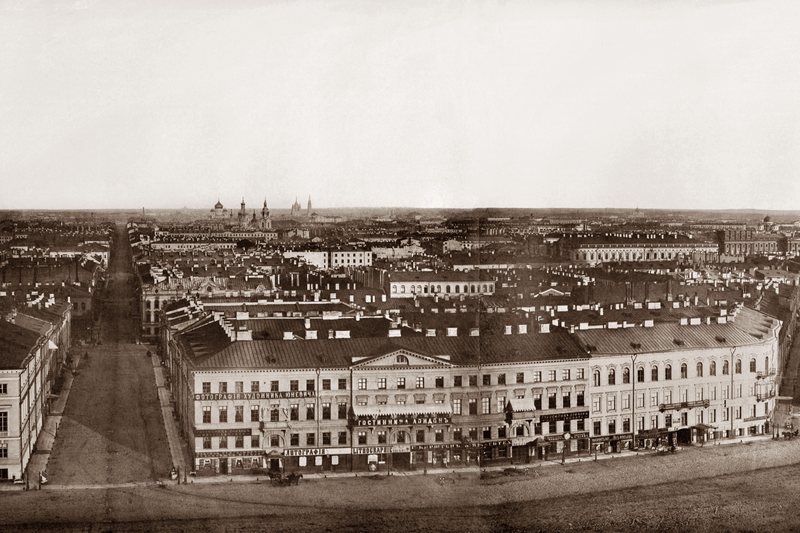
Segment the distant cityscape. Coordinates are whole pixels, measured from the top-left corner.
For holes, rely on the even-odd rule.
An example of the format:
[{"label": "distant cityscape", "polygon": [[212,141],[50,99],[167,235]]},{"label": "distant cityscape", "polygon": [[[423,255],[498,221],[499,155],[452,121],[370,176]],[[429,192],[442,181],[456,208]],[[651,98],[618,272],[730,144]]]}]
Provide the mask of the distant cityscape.
[{"label": "distant cityscape", "polygon": [[66,380],[77,380],[80,360],[109,342],[148,351],[170,407],[163,420],[176,479],[236,476],[306,474],[531,465],[557,457],[566,459],[778,435],[792,420],[781,398],[794,396],[794,377],[787,366],[800,299],[800,219],[754,215],[725,219],[700,213],[665,215],[634,209],[590,216],[481,216],[432,214],[416,211],[323,215],[295,201],[287,213],[274,217],[265,198],[255,210],[242,199],[238,209],[227,209],[219,199],[205,214],[101,213],[18,215],[0,220],[0,355],[1,480],[26,483],[42,477],[48,459],[36,453]]}]

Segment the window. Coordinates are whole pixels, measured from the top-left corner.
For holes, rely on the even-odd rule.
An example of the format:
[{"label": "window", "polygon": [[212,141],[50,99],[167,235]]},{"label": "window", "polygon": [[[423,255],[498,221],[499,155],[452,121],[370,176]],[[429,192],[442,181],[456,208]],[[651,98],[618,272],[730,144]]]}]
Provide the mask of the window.
[{"label": "window", "polygon": [[570,379],[570,369],[563,369],[562,372],[562,380],[565,381],[569,381]]},{"label": "window", "polygon": [[325,390],[331,390],[331,380],[329,379],[323,379],[322,382],[322,389]]},{"label": "window", "polygon": [[235,448],[243,448],[244,446],[244,437],[241,435],[239,435],[235,437]]},{"label": "window", "polygon": [[440,376],[436,376],[438,377],[435,377],[435,387],[438,388],[444,388],[444,377]]},{"label": "window", "polygon": [[358,390],[366,390],[367,386],[367,379],[365,378],[359,378],[358,381]]},{"label": "window", "polygon": [[323,432],[322,435],[322,445],[331,445],[331,433],[329,432]]},{"label": "window", "polygon": [[405,377],[398,377],[396,381],[396,388],[399,389],[405,389],[406,385],[406,382]]},{"label": "window", "polygon": [[477,415],[477,399],[473,398],[472,398],[468,400],[468,403],[469,415]]},{"label": "window", "polygon": [[378,389],[386,389],[387,387],[387,382],[386,378],[378,378]]},{"label": "window", "polygon": [[396,442],[401,444],[406,443],[407,439],[407,433],[403,431],[398,431],[396,434]]},{"label": "window", "polygon": [[219,407],[219,422],[222,423],[227,423],[227,406],[223,406]]},{"label": "window", "polygon": [[278,422],[279,420],[279,408],[276,406],[272,406],[270,410],[270,422]]},{"label": "window", "polygon": [[340,419],[346,419],[347,417],[347,403],[345,402],[340,402],[339,404],[338,402],[338,407],[337,418]]},{"label": "window", "polygon": [[290,407],[290,420],[295,421],[299,420],[299,405],[297,404],[291,404]]},{"label": "window", "polygon": [[597,420],[593,420],[593,435],[600,435],[601,433],[601,421]]},{"label": "window", "polygon": [[715,361],[711,361],[709,371],[709,375],[712,376],[716,376],[716,363]]},{"label": "window", "polygon": [[251,381],[251,388],[250,386],[251,392],[259,392],[260,386],[260,385],[259,381]]},{"label": "window", "polygon": [[490,398],[486,397],[485,397],[481,399],[481,410],[482,414],[490,414]]},{"label": "window", "polygon": [[516,375],[516,383],[520,384],[523,383],[524,383],[524,372],[517,372]]},{"label": "window", "polygon": [[251,410],[250,421],[253,422],[258,422],[260,419],[260,415],[259,417],[260,412],[258,406],[251,406]]},{"label": "window", "polygon": [[270,391],[273,392],[278,392],[279,390],[279,382],[276,380],[272,380],[270,383]]},{"label": "window", "polygon": [[329,403],[323,403],[322,406],[322,419],[325,420],[330,420],[331,418],[331,404]]},{"label": "window", "polygon": [[462,400],[460,399],[454,399],[453,401],[452,399],[452,404],[453,414],[457,415],[461,415],[462,413]]},{"label": "window", "polygon": [[623,418],[623,432],[625,433],[630,432],[631,428],[630,418]]},{"label": "window", "polygon": [[584,369],[582,368],[580,368],[576,370],[576,379],[581,380],[585,379],[584,378]]},{"label": "window", "polygon": [[671,365],[667,364],[665,367],[665,380],[671,380],[672,378],[672,372]]},{"label": "window", "polygon": [[315,406],[312,404],[307,404],[306,407],[306,420],[315,420]]},{"label": "window", "polygon": [[345,378],[339,378],[338,381],[338,389],[341,390],[346,390],[347,388],[347,379]]},{"label": "window", "polygon": [[742,363],[740,359],[736,361],[735,366],[735,373],[737,374],[741,374],[742,372]]},{"label": "window", "polygon": [[651,407],[657,407],[659,404],[659,395],[657,391],[653,391],[652,393],[651,391]]},{"label": "window", "polygon": [[556,392],[548,392],[548,407],[549,409],[553,409],[557,408],[556,401]]},{"label": "window", "polygon": [[416,379],[416,388],[424,388],[425,386],[425,384],[424,377],[420,376],[419,375]]},{"label": "window", "polygon": [[576,406],[579,407],[583,407],[585,404],[584,391],[580,391],[576,393]]},{"label": "window", "polygon": [[556,381],[556,371],[554,370],[549,370],[548,373],[548,381]]},{"label": "window", "polygon": [[314,391],[315,389],[315,381],[312,379],[307,379],[306,382],[306,390],[309,391]]},{"label": "window", "polygon": [[476,387],[477,385],[477,375],[470,375],[469,378],[469,386],[472,387]]},{"label": "window", "polygon": [[203,438],[203,449],[211,449],[212,446],[212,442],[211,437],[207,436]]},{"label": "window", "polygon": [[534,371],[533,373],[532,380],[533,382],[537,382],[537,383],[542,381],[542,375],[541,371]]},{"label": "window", "polygon": [[655,381],[654,382],[658,381],[659,376],[658,367],[654,365],[651,369],[651,381]]},{"label": "window", "polygon": [[361,431],[357,433],[357,438],[359,446],[360,445],[366,445],[367,443],[367,437],[366,432]]},{"label": "window", "polygon": [[[203,414],[202,423],[211,423],[211,406],[203,406]],[[4,416],[7,417],[7,413],[0,412],[0,424],[2,424],[2,420]],[[7,419],[6,421],[6,427],[7,425]]]},{"label": "window", "polygon": [[615,385],[615,380],[616,382],[615,375],[615,371],[613,368],[608,371],[608,384],[611,385]]},{"label": "window", "polygon": [[482,429],[482,438],[487,440],[491,439],[491,427],[489,426],[484,426]]},{"label": "window", "polygon": [[639,367],[637,370],[637,382],[641,383],[644,382],[644,375],[645,377],[644,367]]},{"label": "window", "polygon": [[499,374],[497,377],[497,384],[500,385],[505,385],[506,383],[506,375],[504,372],[503,374]]},{"label": "window", "polygon": [[639,408],[644,408],[645,404],[645,397],[644,393],[637,393],[636,403],[636,407]]},{"label": "window", "polygon": [[497,412],[500,413],[505,409],[506,403],[506,397],[504,396],[498,396],[497,399]]},{"label": "window", "polygon": [[703,377],[703,364],[702,362],[698,362],[696,366],[697,377]]},{"label": "window", "polygon": [[562,395],[562,406],[563,408],[567,408],[571,407],[571,396],[569,392],[563,392]]},{"label": "window", "polygon": [[593,373],[593,386],[598,387],[600,386],[600,374],[599,370],[595,370]]},{"label": "window", "polygon": [[241,381],[236,381],[235,384],[235,393],[243,393],[243,382]]},{"label": "window", "polygon": [[225,382],[222,382],[218,383],[218,392],[221,394],[226,394],[227,392],[227,383]]},{"label": "window", "polygon": [[[490,386],[491,384],[491,375],[487,374],[483,374],[485,375],[482,375],[482,384],[485,386]],[[437,384],[438,382],[438,377],[437,379]]]},{"label": "window", "polygon": [[444,441],[444,437],[443,430],[439,429],[436,429],[434,434],[435,436],[435,442],[440,443]]},{"label": "window", "polygon": [[345,431],[340,431],[338,434],[338,444],[341,445],[346,445],[347,443],[347,432]]},{"label": "window", "polygon": [[681,379],[686,379],[688,376],[688,372],[687,365],[686,363],[682,363],[680,369],[680,375]]},{"label": "window", "polygon": [[598,394],[598,396],[593,396],[592,401],[592,412],[600,412],[601,408],[601,398]]},{"label": "window", "polygon": [[[206,394],[211,393],[211,383],[209,382],[203,382],[202,385],[202,392]],[[0,393],[5,394],[7,393],[7,384],[0,384]]]},{"label": "window", "polygon": [[630,382],[630,369],[628,368],[624,368],[623,371],[623,384],[629,384]]},{"label": "window", "polygon": [[462,387],[462,376],[454,376],[454,387]]},{"label": "window", "polygon": [[610,395],[607,399],[607,410],[610,411],[616,411],[616,396],[614,395]]},{"label": "window", "polygon": [[244,406],[235,406],[235,422],[243,422],[243,416]]},{"label": "window", "polygon": [[219,446],[217,446],[221,449],[227,449],[228,447],[228,437],[226,436],[224,437],[220,437],[219,440]]},{"label": "window", "polygon": [[378,444],[386,444],[387,442],[387,432],[384,430],[381,430],[377,431],[377,436]]},{"label": "window", "polygon": [[295,446],[293,447],[299,446],[299,434],[297,433],[292,433],[290,436],[290,446]]},{"label": "window", "polygon": [[669,427],[668,428],[672,426],[672,414],[666,414],[665,417],[665,427]]},{"label": "window", "polygon": [[612,419],[608,423],[608,433],[611,434],[615,434],[616,432],[616,421]]},{"label": "window", "polygon": [[729,363],[727,360],[723,362],[722,371],[722,375],[728,375],[729,373]]},{"label": "window", "polygon": [[425,441],[425,430],[417,430],[416,433],[416,437],[415,442],[420,443],[424,443]]},{"label": "window", "polygon": [[535,409],[539,410],[542,409],[542,397],[541,393],[534,393],[534,405]]},{"label": "window", "polygon": [[298,380],[290,380],[290,391],[298,391],[299,389],[299,384]]},{"label": "window", "polygon": [[271,435],[270,438],[270,446],[274,448],[280,446],[280,439],[278,435]]}]

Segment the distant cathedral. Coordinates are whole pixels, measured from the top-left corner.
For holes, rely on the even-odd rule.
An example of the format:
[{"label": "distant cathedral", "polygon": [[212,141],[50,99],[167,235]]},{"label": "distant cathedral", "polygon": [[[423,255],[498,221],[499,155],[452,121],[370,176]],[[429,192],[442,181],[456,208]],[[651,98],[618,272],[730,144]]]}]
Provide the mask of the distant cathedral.
[{"label": "distant cathedral", "polygon": [[293,218],[302,218],[304,215],[306,218],[310,218],[312,213],[312,205],[310,195],[309,196],[305,215],[303,214],[301,205],[296,197],[295,201],[291,207],[291,212],[290,216]]},{"label": "distant cathedral", "polygon": [[225,209],[223,205],[219,200],[211,211],[210,218],[214,223],[225,226],[235,226],[242,228],[264,230],[272,230],[272,222],[265,198],[261,212],[261,218],[259,219],[254,210],[251,218],[247,217],[246,204],[243,197],[239,209],[234,220],[234,211]]}]

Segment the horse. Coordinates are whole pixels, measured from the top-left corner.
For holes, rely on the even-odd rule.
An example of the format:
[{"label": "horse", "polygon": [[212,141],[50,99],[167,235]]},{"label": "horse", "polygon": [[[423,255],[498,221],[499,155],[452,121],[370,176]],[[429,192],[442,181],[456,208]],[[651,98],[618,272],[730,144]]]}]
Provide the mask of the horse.
[{"label": "horse", "polygon": [[303,474],[297,474],[293,472],[287,476],[287,483],[290,485],[297,485],[299,484],[299,480],[303,478]]}]

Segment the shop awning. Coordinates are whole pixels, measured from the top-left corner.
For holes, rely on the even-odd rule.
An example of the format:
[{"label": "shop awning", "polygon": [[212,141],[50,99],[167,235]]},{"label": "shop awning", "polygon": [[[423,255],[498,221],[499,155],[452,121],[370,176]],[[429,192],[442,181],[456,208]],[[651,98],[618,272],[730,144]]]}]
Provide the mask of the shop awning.
[{"label": "shop awning", "polygon": [[716,427],[701,423],[694,426],[693,427],[698,430],[702,431],[706,431],[710,429],[716,429],[714,428]]},{"label": "shop awning", "polygon": [[535,404],[533,398],[513,398],[508,401],[508,408],[513,412],[530,412],[536,410]]},{"label": "shop awning", "polygon": [[424,416],[437,415],[452,415],[452,410],[449,403],[443,403],[441,404],[406,404],[359,406],[352,406],[354,415],[358,418],[396,416],[416,416],[420,415]]}]

